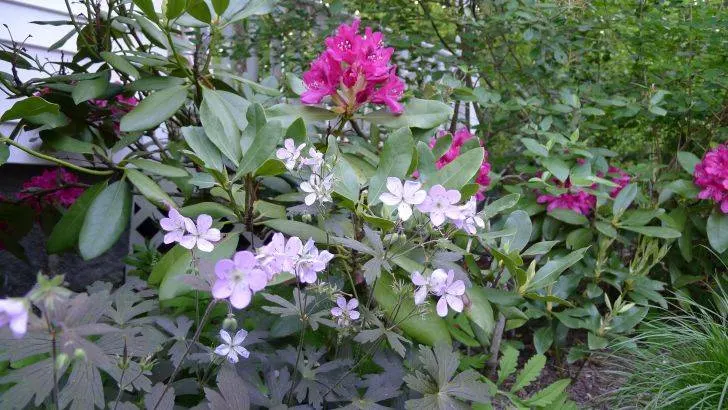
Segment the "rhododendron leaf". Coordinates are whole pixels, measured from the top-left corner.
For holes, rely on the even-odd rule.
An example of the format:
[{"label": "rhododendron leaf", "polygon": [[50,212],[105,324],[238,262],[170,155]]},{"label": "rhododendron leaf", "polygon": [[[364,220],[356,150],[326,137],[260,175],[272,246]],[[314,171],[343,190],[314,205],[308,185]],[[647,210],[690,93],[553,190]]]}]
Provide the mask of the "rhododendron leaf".
[{"label": "rhododendron leaf", "polygon": [[114,245],[126,228],[131,211],[131,191],[127,183],[123,181],[117,181],[107,187],[94,199],[85,215],[79,236],[79,251],[82,257],[86,260],[92,259],[104,253]]},{"label": "rhododendron leaf", "polygon": [[60,107],[56,104],[49,102],[40,97],[33,96],[14,103],[10,109],[4,112],[0,118],[0,122],[4,122],[23,118],[27,118],[43,114],[49,114],[56,115],[60,113]]},{"label": "rhododendron leaf", "polygon": [[721,254],[728,250],[728,214],[725,214],[716,209],[714,209],[707,221],[706,229],[710,245],[719,254]]},{"label": "rhododendron leaf", "polygon": [[629,184],[622,189],[614,200],[612,211],[614,216],[620,216],[627,210],[639,193],[639,187],[635,184]]},{"label": "rhododendron leaf", "polygon": [[266,14],[271,12],[275,6],[276,0],[251,0],[249,1],[235,1],[232,6],[228,7],[223,16],[224,20],[226,20],[226,24],[232,23],[246,18],[252,16]]},{"label": "rhododendron leaf", "polygon": [[249,148],[244,154],[239,167],[234,178],[236,180],[243,175],[253,173],[272,155],[283,136],[283,129],[279,121],[269,121],[261,128],[257,130],[255,135]]},{"label": "rhododendron leaf", "polygon": [[549,350],[553,342],[554,336],[554,332],[552,326],[545,326],[538,329],[534,332],[534,346],[538,354],[542,354]]},{"label": "rhododendron leaf", "polygon": [[74,87],[72,93],[72,97],[76,105],[86,101],[102,97],[105,93],[109,84],[110,76],[110,71],[104,70],[97,78],[80,81]]},{"label": "rhododendron leaf", "polygon": [[177,86],[154,92],[145,98],[131,111],[122,117],[120,124],[121,131],[128,132],[143,131],[157,127],[161,123],[174,115],[185,102],[187,99],[187,86]]},{"label": "rhododendron leaf", "polygon": [[412,159],[412,155],[414,148],[414,144],[411,131],[407,128],[401,128],[390,134],[385,142],[375,174],[370,180],[369,187],[368,201],[371,206],[375,205],[380,202],[379,197],[381,193],[385,191],[385,185],[388,177],[395,177],[401,179],[405,178]]},{"label": "rhododendron leaf", "polygon": [[47,241],[47,249],[49,254],[57,253],[74,247],[78,241],[79,234],[87,211],[93,201],[107,186],[107,182],[104,181],[87,189],[74,203],[68,210],[54,227]]},{"label": "rhododendron leaf", "polygon": [[541,144],[537,141],[533,139],[529,138],[521,138],[521,141],[528,150],[529,151],[539,156],[549,157],[548,156],[549,151],[547,147]]},{"label": "rhododendron leaf", "polygon": [[679,163],[683,169],[691,175],[693,175],[695,170],[695,166],[702,161],[694,154],[690,152],[684,151],[679,151],[677,154],[677,158]]},{"label": "rhododendron leaf", "polygon": [[235,219],[236,217],[235,213],[229,208],[217,202],[202,202],[186,206],[179,209],[180,213],[184,216],[189,217],[194,219],[201,214],[207,214],[213,217],[213,219],[224,218]]},{"label": "rhododendron leaf", "polygon": [[327,149],[325,157],[327,161],[331,161],[335,164],[333,170],[334,179],[333,188],[335,192],[354,203],[358,203],[360,191],[359,181],[356,173],[351,165],[341,152],[334,136],[329,136]]},{"label": "rhododendron leaf", "polygon": [[567,180],[569,176],[570,168],[568,164],[564,161],[559,158],[549,157],[541,160],[542,164],[559,180],[563,182]]},{"label": "rhododendron leaf", "polygon": [[6,163],[9,158],[10,154],[9,146],[5,144],[0,144],[0,166],[1,166]]},{"label": "rhododendron leaf", "polygon": [[206,167],[214,170],[221,171],[224,169],[222,154],[216,146],[209,140],[202,127],[190,127],[181,128],[182,135],[187,143],[194,152],[204,163]]},{"label": "rhododendron leaf", "polygon": [[211,13],[207,4],[204,0],[189,0],[187,7],[187,13],[199,21],[207,24],[211,24],[212,17]]},{"label": "rhododendron leaf", "polygon": [[468,151],[459,155],[456,159],[439,170],[435,174],[425,185],[430,186],[440,184],[447,188],[460,190],[466,184],[471,181],[473,177],[477,174],[483,161],[485,153],[484,149],[480,147]]},{"label": "rhododendron leaf", "polygon": [[284,219],[273,219],[263,222],[263,224],[274,230],[285,234],[289,236],[297,236],[304,242],[311,238],[317,243],[321,243],[326,244],[328,241],[328,234],[320,228],[302,222]]},{"label": "rhododendron leaf", "polygon": [[570,209],[561,208],[557,208],[547,212],[547,215],[555,219],[568,224],[575,225],[585,225],[589,222],[587,218],[583,215]]},{"label": "rhododendron leaf", "polygon": [[155,182],[152,179],[135,169],[126,168],[125,173],[126,176],[145,198],[154,204],[159,207],[166,207],[176,202]]},{"label": "rhododendron leaf", "polygon": [[288,127],[285,133],[286,138],[292,138],[296,144],[300,144],[306,142],[307,138],[307,130],[305,122],[302,118],[298,118]]},{"label": "rhododendron leaf", "polygon": [[126,74],[131,77],[137,78],[139,77],[139,73],[135,66],[134,66],[126,59],[122,56],[106,51],[99,53],[103,59],[112,67],[118,71]]},{"label": "rhododendron leaf", "polygon": [[154,21],[158,21],[158,17],[154,7],[154,4],[152,0],[133,0],[133,3],[148,17],[154,20]]},{"label": "rhododendron leaf", "polygon": [[174,178],[186,177],[190,175],[182,168],[164,164],[156,161],[140,158],[129,160],[128,162],[150,173],[162,176]]},{"label": "rhododendron leaf", "polygon": [[152,388],[151,392],[147,393],[144,398],[144,404],[146,409],[169,410],[173,410],[175,399],[175,391],[173,386],[169,385],[168,389],[166,384],[162,382],[159,382]]},{"label": "rhododendron leaf", "polygon": [[426,100],[411,98],[404,106],[403,114],[397,115],[390,113],[388,109],[384,109],[363,115],[358,118],[390,128],[396,129],[404,127],[417,128],[433,128],[445,122],[452,116],[453,108],[448,104],[434,100]]},{"label": "rhododendron leaf", "polygon": [[527,283],[527,291],[533,292],[542,289],[555,282],[561,273],[581,260],[586,252],[590,248],[586,247],[572,252],[565,256],[550,260],[545,264],[539,268],[532,280]]},{"label": "rhododendron leaf", "polygon": [[485,205],[481,212],[479,213],[484,220],[487,220],[495,216],[503,211],[511,208],[517,204],[520,198],[520,194],[514,193],[513,194],[509,194],[497,199],[489,204]]},{"label": "rhododendron leaf", "polygon": [[680,231],[672,228],[667,227],[653,226],[631,226],[621,225],[619,228],[639,233],[646,236],[659,238],[666,239],[678,239],[681,235]]},{"label": "rhododendron leaf", "polygon": [[533,229],[531,220],[527,213],[521,210],[516,210],[509,215],[504,225],[504,229],[515,228],[515,235],[504,237],[501,241],[501,248],[509,252],[520,252],[529,242]]},{"label": "rhododendron leaf", "polygon": [[177,272],[184,273],[189,266],[192,258],[190,252],[181,246],[176,244],[173,248],[166,252],[158,262],[153,266],[152,271],[147,281],[151,285],[158,285],[168,274],[173,275],[169,272]]},{"label": "rhododendron leaf", "polygon": [[416,146],[418,158],[418,170],[420,174],[419,180],[426,184],[432,179],[437,171],[436,166],[436,160],[433,155],[432,151],[426,143],[419,141]]},{"label": "rhododendron leaf", "polygon": [[301,118],[308,123],[314,123],[336,119],[339,115],[324,108],[297,104],[289,104],[281,103],[267,109],[266,113],[269,120],[275,120],[280,121],[283,127],[286,128],[299,118]]},{"label": "rhododendron leaf", "polygon": [[430,345],[434,345],[443,343],[449,346],[451,342],[450,334],[444,320],[435,314],[433,306],[429,306],[425,308],[426,312],[422,315],[415,315],[410,318],[407,312],[411,312],[415,310],[414,301],[414,296],[401,298],[393,292],[391,275],[385,274],[379,277],[374,288],[374,298],[384,311],[393,323],[398,323],[398,327],[408,335],[418,342]]},{"label": "rhododendron leaf", "polygon": [[299,96],[306,92],[307,88],[304,82],[299,77],[292,73],[288,72],[286,75],[286,82],[290,90],[294,93]]},{"label": "rhododendron leaf", "polygon": [[[493,310],[489,300],[481,287],[477,286],[470,287],[466,291],[470,304],[465,311],[468,318],[482,330],[484,334],[484,339],[489,340],[495,327],[495,323]],[[479,339],[483,339],[481,336]]]},{"label": "rhododendron leaf", "polygon": [[207,88],[203,88],[203,100],[200,106],[200,119],[206,134],[211,142],[229,159],[236,165],[239,163],[241,155],[240,138],[240,131],[234,119],[234,115],[230,111],[227,104],[218,92]]}]

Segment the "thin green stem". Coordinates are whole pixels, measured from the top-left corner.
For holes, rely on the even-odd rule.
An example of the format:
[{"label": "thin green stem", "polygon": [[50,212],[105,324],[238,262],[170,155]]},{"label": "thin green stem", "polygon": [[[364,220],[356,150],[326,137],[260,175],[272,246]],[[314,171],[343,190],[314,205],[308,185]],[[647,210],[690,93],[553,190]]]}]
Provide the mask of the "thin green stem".
[{"label": "thin green stem", "polygon": [[36,151],[26,147],[6,137],[0,137],[0,143],[5,143],[15,147],[28,154],[38,158],[43,159],[74,170],[80,172],[93,175],[104,176],[113,174],[114,170],[95,170],[79,166]]}]

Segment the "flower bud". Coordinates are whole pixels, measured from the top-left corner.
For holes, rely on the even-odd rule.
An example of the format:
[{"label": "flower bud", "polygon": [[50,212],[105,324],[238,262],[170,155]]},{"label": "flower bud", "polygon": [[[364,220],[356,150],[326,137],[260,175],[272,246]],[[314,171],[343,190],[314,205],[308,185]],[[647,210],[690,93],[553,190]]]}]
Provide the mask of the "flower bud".
[{"label": "flower bud", "polygon": [[63,370],[68,364],[69,362],[69,357],[66,353],[61,353],[57,355],[55,363],[56,369],[59,371]]},{"label": "flower bud", "polygon": [[236,330],[238,325],[236,320],[232,314],[228,314],[227,318],[222,322],[223,329],[230,331],[234,331]]},{"label": "flower bud", "polygon": [[86,355],[85,351],[81,348],[76,348],[74,351],[74,359],[81,360],[81,359],[85,360],[86,359]]}]

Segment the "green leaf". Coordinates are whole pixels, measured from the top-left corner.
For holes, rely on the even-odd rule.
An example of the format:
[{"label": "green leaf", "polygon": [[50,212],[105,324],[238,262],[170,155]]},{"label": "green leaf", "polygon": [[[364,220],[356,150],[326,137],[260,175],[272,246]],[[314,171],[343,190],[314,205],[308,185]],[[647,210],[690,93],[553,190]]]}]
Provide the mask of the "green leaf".
[{"label": "green leaf", "polygon": [[622,215],[629,207],[637,196],[639,192],[639,187],[635,184],[627,184],[619,193],[615,199],[613,205],[613,210],[612,208],[613,215],[618,216]]},{"label": "green leaf", "polygon": [[521,253],[521,256],[534,256],[547,254],[554,246],[561,241],[543,241],[534,244],[527,249]]},{"label": "green leaf", "polygon": [[184,169],[164,164],[159,162],[141,158],[129,160],[128,162],[150,173],[171,178],[176,178],[187,177],[189,175]]},{"label": "green leaf", "polygon": [[436,166],[436,162],[431,149],[429,147],[424,141],[420,141],[416,144],[418,159],[418,166],[420,175],[420,179],[424,184],[428,184],[430,180],[434,177],[437,171]]},{"label": "green leaf", "polygon": [[284,163],[282,161],[275,159],[267,159],[262,165],[257,168],[255,172],[255,176],[274,176],[284,174],[287,170]]},{"label": "green leaf", "polygon": [[72,248],[77,244],[84,218],[91,204],[94,200],[107,186],[107,182],[103,181],[85,190],[84,192],[65,213],[54,227],[47,241],[47,249],[49,254],[55,254],[66,250]]},{"label": "green leaf", "polygon": [[479,214],[486,220],[491,218],[503,211],[511,208],[517,204],[520,198],[520,194],[514,193],[513,194],[509,194],[497,199],[491,203],[484,206],[483,210]]},{"label": "green leaf", "polygon": [[549,152],[548,148],[537,141],[533,139],[529,138],[521,138],[521,141],[528,150],[537,155],[547,157]]},{"label": "green leaf", "polygon": [[307,130],[305,122],[302,118],[297,118],[287,129],[285,135],[286,137],[294,139],[296,144],[300,144],[306,142],[307,138]]},{"label": "green leaf", "polygon": [[251,16],[267,14],[271,12],[277,0],[252,0],[245,2],[236,2],[236,4],[243,4],[243,8],[235,7],[230,8],[226,11],[224,16],[227,24],[241,20]]},{"label": "green leaf", "polygon": [[695,174],[694,173],[695,167],[701,160],[694,154],[690,152],[684,151],[679,151],[677,154],[677,158],[679,163],[683,169],[691,175]]},{"label": "green leaf", "polygon": [[181,15],[185,10],[187,6],[187,0],[166,0],[166,6],[165,15],[168,20],[173,20]]},{"label": "green leaf", "polygon": [[495,327],[495,323],[493,310],[489,300],[481,287],[474,286],[466,290],[467,295],[471,303],[465,312],[469,319],[479,327],[484,332],[486,340],[489,340]]},{"label": "green leaf", "polygon": [[541,160],[542,164],[559,180],[563,182],[567,180],[569,176],[570,168],[568,164],[564,161],[559,158],[549,157]]},{"label": "green leaf", "polygon": [[79,253],[86,260],[92,259],[99,256],[111,248],[125,230],[130,217],[132,201],[131,192],[127,183],[118,180],[107,187],[94,199],[86,213],[79,235]]},{"label": "green leaf", "polygon": [[240,132],[233,117],[221,95],[214,90],[203,88],[203,100],[199,110],[200,119],[206,134],[211,142],[229,159],[235,164],[238,164],[242,154],[240,143]]},{"label": "green leaf", "polygon": [[302,222],[285,219],[272,219],[262,223],[276,231],[283,233],[289,236],[298,236],[304,243],[311,237],[316,243],[323,244],[328,243],[328,237],[326,232],[314,226]]},{"label": "green leaf", "polygon": [[392,114],[386,109],[384,109],[363,115],[359,118],[390,128],[396,129],[404,127],[428,129],[433,128],[445,122],[452,116],[453,110],[451,106],[442,102],[433,100],[425,100],[412,98],[405,104],[403,113],[399,115]]},{"label": "green leaf", "polygon": [[145,98],[130,112],[121,118],[120,127],[121,131],[126,132],[130,132],[143,131],[157,127],[159,124],[173,116],[185,102],[187,98],[187,86],[175,86],[155,92]]},{"label": "green leaf", "polygon": [[631,226],[621,225],[620,228],[641,234],[646,236],[659,238],[666,239],[675,239],[680,237],[681,233],[673,228],[652,226]]},{"label": "green leaf", "polygon": [[140,8],[144,15],[150,18],[155,21],[158,21],[158,17],[155,11],[154,6],[153,0],[133,0],[134,4]]},{"label": "green leaf", "polygon": [[515,382],[511,387],[510,392],[515,393],[526,387],[539,376],[546,363],[546,357],[540,353],[530,358],[524,365],[521,371],[517,374]]},{"label": "green leaf", "polygon": [[557,208],[552,210],[547,213],[550,217],[569,224],[576,225],[584,225],[589,223],[588,219],[582,214],[569,209]]},{"label": "green leaf", "polygon": [[214,10],[218,16],[221,16],[227,9],[229,5],[230,0],[212,0],[212,5]]},{"label": "green leaf", "polygon": [[44,145],[51,148],[56,151],[72,152],[82,154],[93,154],[95,145],[91,143],[73,138],[71,136],[58,133],[58,134],[43,136]]},{"label": "green leaf", "polygon": [[77,105],[88,100],[95,99],[102,97],[105,93],[109,83],[110,75],[110,71],[104,71],[101,75],[96,78],[81,81],[73,88],[72,95],[75,104]]},{"label": "green leaf", "polygon": [[429,186],[440,184],[450,189],[460,189],[470,181],[478,172],[483,161],[484,155],[484,149],[481,147],[470,150],[460,155],[452,162],[440,169],[428,183]]},{"label": "green leaf", "polygon": [[176,86],[180,86],[184,84],[184,79],[178,77],[168,76],[166,77],[152,76],[139,79],[127,85],[126,88],[131,91],[158,91]]},{"label": "green leaf", "polygon": [[10,154],[9,146],[6,144],[0,144],[0,166],[1,166],[7,162],[9,158]]},{"label": "green leaf", "polygon": [[192,259],[192,254],[190,251],[179,245],[175,245],[173,248],[166,252],[158,262],[153,266],[152,271],[147,281],[151,285],[159,285],[167,275],[174,276],[178,275],[172,272],[180,272],[177,274],[184,274],[190,266]]},{"label": "green leaf", "polygon": [[400,128],[392,133],[385,141],[379,163],[375,174],[371,179],[369,183],[369,195],[368,200],[370,205],[375,205],[380,202],[379,197],[381,193],[385,191],[386,182],[388,177],[395,177],[401,179],[405,178],[412,159],[412,155],[414,148],[414,144],[411,132],[409,128]]},{"label": "green leaf", "polygon": [[532,223],[527,213],[522,210],[515,210],[507,218],[503,228],[506,230],[512,229],[516,232],[512,235],[505,236],[501,241],[501,248],[510,252],[520,252],[528,243],[532,234],[533,228]]},{"label": "green leaf", "polygon": [[445,321],[437,315],[430,304],[426,309],[426,313],[419,315],[410,315],[409,312],[415,311],[414,300],[410,298],[402,298],[394,293],[391,275],[384,273],[376,281],[373,294],[374,298],[392,323],[397,323],[399,328],[407,335],[418,342],[432,346],[443,344],[451,345],[451,338]]},{"label": "green leaf", "polygon": [[286,81],[290,90],[297,95],[301,95],[308,90],[305,84],[299,77],[292,73],[288,72],[286,75]]},{"label": "green leaf", "polygon": [[538,354],[542,354],[546,352],[550,348],[553,343],[554,335],[553,328],[550,326],[546,326],[540,328],[534,332],[533,341],[534,341],[534,345]]},{"label": "green leaf", "polygon": [[535,291],[543,288],[555,282],[560,274],[573,265],[582,259],[588,248],[583,248],[572,252],[565,256],[560,258],[550,260],[540,268],[537,271],[534,277],[529,283],[527,287],[527,291]]},{"label": "green leaf", "polygon": [[728,215],[721,213],[718,209],[714,209],[708,219],[706,229],[709,242],[712,248],[719,254],[721,254],[728,250]]},{"label": "green leaf", "polygon": [[588,346],[590,350],[598,350],[606,348],[608,345],[608,341],[606,338],[598,336],[591,332],[588,332]]},{"label": "green leaf", "polygon": [[563,393],[570,383],[570,379],[562,379],[551,384],[542,390],[539,391],[526,401],[525,402],[528,406],[543,407],[552,404]]},{"label": "green leaf", "polygon": [[499,363],[497,384],[500,385],[504,382],[506,378],[515,372],[517,365],[519,353],[517,349],[514,348],[508,345],[504,348]]},{"label": "green leaf", "polygon": [[134,66],[127,60],[123,57],[107,51],[102,51],[100,54],[103,59],[112,67],[118,71],[128,75],[129,76],[135,78],[139,78],[139,73],[135,66]]},{"label": "green leaf", "polygon": [[201,202],[180,208],[179,212],[184,216],[192,218],[195,218],[201,214],[209,214],[212,218],[217,219],[225,217],[234,220],[236,217],[235,213],[227,207],[221,204],[214,202]]},{"label": "green leaf", "polygon": [[166,208],[173,205],[174,202],[170,196],[159,187],[159,185],[147,176],[135,169],[126,168],[125,171],[125,175],[140,192],[144,197],[157,206]]},{"label": "green leaf", "polygon": [[331,120],[337,118],[338,114],[323,108],[298,104],[288,104],[282,103],[274,106],[266,110],[266,115],[269,120],[279,121],[284,128],[289,127],[296,119],[301,118],[307,123],[312,123]]},{"label": "green leaf", "polygon": [[234,179],[240,178],[239,176],[252,173],[262,165],[272,155],[283,136],[284,131],[279,121],[268,121],[263,128],[257,130],[255,137],[251,145],[244,155]]},{"label": "green leaf", "polygon": [[191,16],[200,21],[207,24],[211,24],[212,17],[209,8],[204,0],[190,0],[187,7],[187,11]]},{"label": "green leaf", "polygon": [[17,102],[0,117],[0,122],[4,122],[18,119],[31,117],[43,114],[59,115],[60,111],[60,107],[56,104],[49,102],[40,97],[33,96]]},{"label": "green leaf", "polygon": [[219,171],[223,171],[224,167],[222,154],[213,143],[209,140],[202,127],[195,127],[190,126],[181,128],[182,135],[187,143],[194,152],[204,163],[207,168]]}]

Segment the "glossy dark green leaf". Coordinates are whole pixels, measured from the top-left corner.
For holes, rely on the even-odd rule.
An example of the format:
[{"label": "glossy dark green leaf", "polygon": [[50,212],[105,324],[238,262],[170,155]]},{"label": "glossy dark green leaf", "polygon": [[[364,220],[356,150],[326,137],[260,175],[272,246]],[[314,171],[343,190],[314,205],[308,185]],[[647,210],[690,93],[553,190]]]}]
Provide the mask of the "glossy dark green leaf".
[{"label": "glossy dark green leaf", "polygon": [[273,219],[263,222],[263,224],[274,230],[285,234],[289,236],[297,236],[304,242],[311,238],[317,243],[325,244],[329,241],[326,232],[314,226],[301,222],[284,219]]},{"label": "glossy dark green leaf", "polygon": [[434,100],[427,100],[412,98],[405,104],[403,113],[398,115],[392,114],[387,108],[360,116],[364,120],[393,129],[398,129],[404,127],[429,129],[436,127],[450,119],[454,109],[448,104]]},{"label": "glossy dark green leaf", "polygon": [[141,194],[151,202],[159,207],[166,208],[175,203],[170,196],[155,182],[152,179],[135,169],[126,168],[125,174],[129,180],[140,192]]},{"label": "glossy dark green leaf", "polygon": [[456,159],[439,170],[435,174],[428,182],[428,186],[440,184],[450,189],[460,189],[473,179],[478,172],[483,161],[485,153],[483,147],[479,147],[460,154]]},{"label": "glossy dark green leaf", "polygon": [[79,235],[79,253],[86,260],[92,259],[101,255],[113,246],[125,230],[129,222],[132,202],[131,190],[125,181],[118,181],[109,185],[94,199],[86,213]]},{"label": "glossy dark green leaf", "polygon": [[222,154],[216,146],[210,141],[202,127],[194,127],[190,126],[181,128],[182,135],[187,143],[194,152],[204,163],[206,167],[214,170],[221,171],[224,169]]},{"label": "glossy dark green leaf", "polygon": [[279,121],[269,121],[262,128],[257,131],[252,144],[246,152],[241,161],[238,169],[236,173],[236,179],[241,175],[250,174],[257,170],[268,159],[272,156],[275,151],[277,146],[282,139],[284,131]]},{"label": "glossy dark green leaf", "polygon": [[186,101],[187,97],[187,87],[183,86],[175,86],[170,88],[164,89],[153,93],[145,98],[130,112],[121,118],[120,127],[121,131],[126,132],[130,132],[143,131],[154,128],[174,115]]},{"label": "glossy dark green leaf", "polygon": [[724,214],[719,209],[714,209],[708,219],[706,227],[707,234],[711,247],[719,254],[721,254],[728,250],[728,214]]},{"label": "glossy dark green leaf", "polygon": [[81,81],[76,84],[72,92],[72,98],[77,105],[88,100],[100,98],[104,95],[108,87],[110,78],[110,73],[108,70],[96,78]]},{"label": "glossy dark green leaf", "polygon": [[141,158],[128,161],[132,164],[150,173],[162,176],[174,178],[187,177],[189,175],[184,169],[155,161]]},{"label": "glossy dark green leaf", "polygon": [[0,117],[0,122],[4,122],[18,119],[31,117],[43,114],[50,114],[55,115],[60,113],[60,107],[56,104],[49,102],[40,97],[32,96],[17,102]]},{"label": "glossy dark green leaf", "polygon": [[86,214],[90,206],[94,200],[107,186],[107,181],[92,186],[84,191],[84,192],[65,213],[54,227],[47,241],[47,249],[49,254],[59,253],[72,248],[77,244],[82,225]]},{"label": "glossy dark green leaf", "polygon": [[239,163],[241,157],[240,136],[240,131],[227,105],[221,96],[214,90],[203,88],[203,99],[200,109],[200,119],[206,134],[210,141],[229,159],[235,164]]},{"label": "glossy dark green leaf", "polygon": [[126,59],[122,56],[106,51],[99,53],[103,59],[112,67],[117,70],[131,77],[137,78],[139,77],[139,73],[135,66],[134,66]]}]

